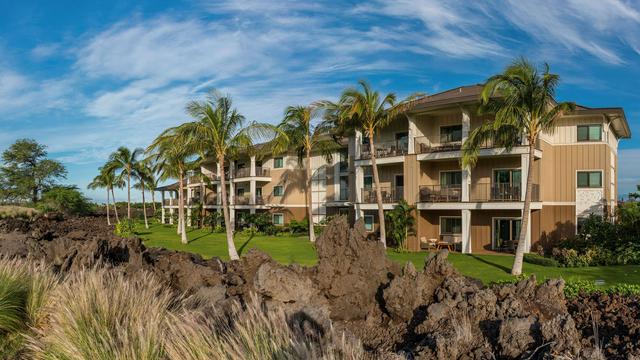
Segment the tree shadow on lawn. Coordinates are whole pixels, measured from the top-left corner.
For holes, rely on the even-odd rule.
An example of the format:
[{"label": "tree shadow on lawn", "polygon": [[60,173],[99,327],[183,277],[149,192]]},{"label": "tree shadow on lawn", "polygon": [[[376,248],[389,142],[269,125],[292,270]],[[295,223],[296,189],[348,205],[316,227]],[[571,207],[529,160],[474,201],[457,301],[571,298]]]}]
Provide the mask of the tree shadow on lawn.
[{"label": "tree shadow on lawn", "polygon": [[242,255],[244,252],[244,250],[246,247],[251,241],[254,237],[254,234],[251,234],[247,240],[239,247],[238,251],[239,255]]},{"label": "tree shadow on lawn", "polygon": [[479,257],[478,256],[473,254],[469,254],[469,256],[483,263],[501,270],[509,274],[511,273],[511,269],[503,265],[489,261],[489,260]]}]

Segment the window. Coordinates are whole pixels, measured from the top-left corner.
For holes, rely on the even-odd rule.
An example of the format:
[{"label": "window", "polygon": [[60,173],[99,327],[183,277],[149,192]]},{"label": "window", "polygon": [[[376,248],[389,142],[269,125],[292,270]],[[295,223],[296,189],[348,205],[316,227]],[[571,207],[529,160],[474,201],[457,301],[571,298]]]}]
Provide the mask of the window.
[{"label": "window", "polygon": [[284,215],[281,213],[274,213],[272,217],[272,221],[274,225],[279,226],[283,226],[284,224]]},{"label": "window", "polygon": [[256,197],[261,198],[262,196],[262,188],[256,188]]},{"label": "window", "polygon": [[243,196],[245,192],[245,189],[243,188],[238,188],[236,191],[238,196]]},{"label": "window", "polygon": [[339,153],[339,170],[342,174],[343,173],[348,171],[348,150],[346,149],[341,149]]},{"label": "window", "polygon": [[596,124],[598,125],[581,125],[577,126],[577,141],[601,141],[602,129],[602,125]]},{"label": "window", "polygon": [[444,143],[459,142],[462,140],[462,125],[456,125],[452,126],[445,126],[440,128],[440,143]]},{"label": "window", "polygon": [[283,168],[283,158],[281,157],[278,157],[274,158],[274,168]]},{"label": "window", "polygon": [[277,196],[279,197],[283,196],[284,190],[282,185],[276,185],[278,186],[274,186],[273,191],[273,196]]},{"label": "window", "polygon": [[339,189],[340,190],[339,197],[340,200],[348,200],[348,190],[349,192],[348,183],[348,176],[340,176],[340,180]]},{"label": "window", "polygon": [[462,171],[446,171],[440,173],[440,184],[442,188],[449,187],[461,187],[462,183]]},{"label": "window", "polygon": [[462,217],[441,217],[440,220],[440,234],[462,234]]},{"label": "window", "polygon": [[400,132],[402,133],[397,133],[395,134],[396,146],[397,146],[399,150],[406,151],[404,152],[408,151],[408,143],[409,139],[408,132]]},{"label": "window", "polygon": [[588,217],[578,217],[577,220],[577,225],[576,234],[580,233],[584,225],[588,220]]},{"label": "window", "polygon": [[364,218],[365,229],[368,231],[373,231],[374,227],[374,216],[372,215],[365,215]]},{"label": "window", "polygon": [[498,218],[493,220],[494,249],[499,250],[503,249],[506,250],[511,250],[517,247],[521,225],[521,219]]},{"label": "window", "polygon": [[365,175],[364,178],[364,188],[366,189],[370,189],[372,188],[373,180],[373,176],[369,175]]},{"label": "window", "polygon": [[579,171],[577,174],[577,188],[602,188],[602,171]]},{"label": "window", "polygon": [[348,218],[349,213],[349,209],[347,208],[339,208],[338,211],[338,215],[343,216],[347,216]]},{"label": "window", "polygon": [[518,188],[521,184],[521,169],[502,169],[500,170],[494,170],[494,184],[498,185],[505,184],[512,185]]}]

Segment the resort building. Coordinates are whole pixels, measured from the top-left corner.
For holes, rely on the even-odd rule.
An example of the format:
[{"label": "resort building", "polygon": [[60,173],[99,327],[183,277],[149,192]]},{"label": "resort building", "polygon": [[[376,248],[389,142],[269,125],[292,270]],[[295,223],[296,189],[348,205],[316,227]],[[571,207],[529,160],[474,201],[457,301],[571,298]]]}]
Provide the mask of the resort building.
[{"label": "resort building", "polygon": [[[461,146],[471,131],[485,121],[491,121],[491,115],[478,115],[481,84],[461,87],[424,97],[414,102],[406,118],[395,121],[375,136],[375,146],[384,210],[391,210],[401,198],[416,207],[416,226],[408,241],[409,250],[419,250],[437,242],[452,242],[459,251],[473,253],[514,250],[520,228],[528,166],[528,146],[524,143],[509,150],[487,143],[480,151],[477,165],[472,168],[461,168]],[[580,222],[591,214],[612,215],[617,200],[617,156],[619,139],[630,138],[630,130],[622,108],[590,108],[578,105],[575,111],[560,118],[555,132],[541,134],[533,160],[533,187],[530,225],[527,229],[527,250],[575,235]],[[194,205],[200,202],[207,211],[221,211],[220,176],[226,176],[232,222],[238,225],[245,213],[270,212],[274,224],[281,225],[306,218],[305,171],[298,161],[297,154],[238,158],[223,165],[208,161],[202,165],[201,174],[186,179],[185,190],[189,213]],[[314,222],[319,223],[331,215],[346,214],[352,221],[363,217],[366,229],[375,233],[379,223],[371,163],[371,152],[366,138],[357,132],[329,162],[318,154],[313,157],[312,205]],[[163,217],[170,221],[169,213],[177,212],[177,183],[157,190],[163,191]]]}]

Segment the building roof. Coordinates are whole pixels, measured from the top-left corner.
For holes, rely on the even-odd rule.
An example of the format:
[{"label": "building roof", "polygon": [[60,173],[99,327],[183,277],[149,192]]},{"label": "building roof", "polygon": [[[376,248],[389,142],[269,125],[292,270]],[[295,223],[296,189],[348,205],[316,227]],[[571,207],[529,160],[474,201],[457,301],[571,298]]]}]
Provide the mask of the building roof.
[{"label": "building roof", "polygon": [[[413,101],[410,108],[409,112],[417,112],[435,109],[455,104],[472,103],[478,102],[480,97],[483,85],[481,84],[475,84],[458,87],[434,94],[425,96]],[[604,115],[610,122],[611,126],[620,138],[631,138],[631,132],[624,111],[621,107],[597,108],[593,108],[582,105],[576,105],[576,109],[574,115]]]}]

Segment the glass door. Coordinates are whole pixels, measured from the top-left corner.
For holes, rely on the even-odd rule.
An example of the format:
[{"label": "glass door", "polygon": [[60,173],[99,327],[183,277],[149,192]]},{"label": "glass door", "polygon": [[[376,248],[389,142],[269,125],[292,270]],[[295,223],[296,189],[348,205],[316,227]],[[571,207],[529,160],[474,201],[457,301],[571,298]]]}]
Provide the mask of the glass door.
[{"label": "glass door", "polygon": [[521,169],[500,169],[494,171],[492,191],[492,200],[497,200],[520,201],[521,187]]},{"label": "glass door", "polygon": [[494,250],[503,251],[513,251],[517,246],[521,225],[521,219],[494,219],[493,226],[493,246]]}]

